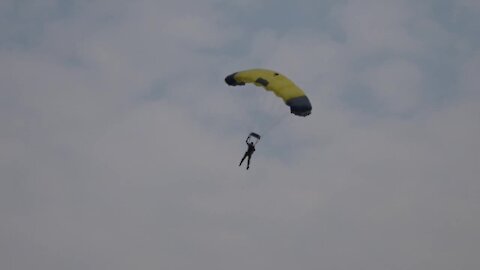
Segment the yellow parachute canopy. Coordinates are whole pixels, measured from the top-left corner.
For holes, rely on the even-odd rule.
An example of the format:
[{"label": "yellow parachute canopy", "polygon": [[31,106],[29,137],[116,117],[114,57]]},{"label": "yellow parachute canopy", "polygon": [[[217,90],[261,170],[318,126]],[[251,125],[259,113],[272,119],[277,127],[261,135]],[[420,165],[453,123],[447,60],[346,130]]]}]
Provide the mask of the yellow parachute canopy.
[{"label": "yellow parachute canopy", "polygon": [[252,83],[265,89],[272,92],[283,100],[290,108],[292,113],[299,116],[306,116],[311,113],[312,107],[310,102],[304,91],[293,82],[285,76],[275,71],[264,69],[251,69],[247,70],[241,71],[228,75],[225,79],[225,83],[232,86],[243,85],[247,83]]}]

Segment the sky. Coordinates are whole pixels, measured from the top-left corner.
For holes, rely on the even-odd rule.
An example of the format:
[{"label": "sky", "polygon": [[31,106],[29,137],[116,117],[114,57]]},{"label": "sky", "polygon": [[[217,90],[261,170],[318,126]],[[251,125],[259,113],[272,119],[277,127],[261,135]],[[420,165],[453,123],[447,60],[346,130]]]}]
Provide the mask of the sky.
[{"label": "sky", "polygon": [[[480,270],[480,89],[480,2],[475,0],[241,0],[101,0],[1,0],[0,9],[0,268],[6,270],[191,269],[202,270],[229,269],[300,270],[336,269],[401,270]],[[225,76],[241,69],[271,68],[288,76],[304,89],[313,105],[312,115],[304,118],[291,115],[282,101],[270,93],[252,86],[230,87],[224,83]],[[237,165],[246,148],[245,138],[251,130],[263,135],[248,171]]]}]

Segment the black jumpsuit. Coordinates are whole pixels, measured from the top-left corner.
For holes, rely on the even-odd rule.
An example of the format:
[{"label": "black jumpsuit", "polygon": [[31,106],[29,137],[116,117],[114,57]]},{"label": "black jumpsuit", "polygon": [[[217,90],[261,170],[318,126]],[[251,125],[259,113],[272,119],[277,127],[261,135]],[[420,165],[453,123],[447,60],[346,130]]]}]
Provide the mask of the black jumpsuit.
[{"label": "black jumpsuit", "polygon": [[249,169],[250,161],[252,155],[255,150],[255,147],[253,142],[249,142],[247,141],[248,148],[243,157],[239,165],[240,166],[243,162],[246,157],[248,157],[247,164],[247,169]]}]

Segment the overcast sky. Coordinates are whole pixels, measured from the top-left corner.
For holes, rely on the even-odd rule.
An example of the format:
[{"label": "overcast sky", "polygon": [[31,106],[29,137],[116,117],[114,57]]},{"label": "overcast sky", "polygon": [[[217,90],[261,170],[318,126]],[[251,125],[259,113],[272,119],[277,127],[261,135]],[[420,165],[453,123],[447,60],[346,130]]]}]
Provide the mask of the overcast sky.
[{"label": "overcast sky", "polygon": [[[353,269],[366,270],[480,270],[480,0],[140,0],[0,0],[0,270],[172,269],[221,270]],[[314,109],[306,119],[290,115],[281,100],[257,87],[227,87],[223,77],[236,71],[255,67],[271,68],[288,76],[307,92]],[[246,148],[244,140],[251,130],[262,134],[249,171],[237,166]],[[284,116],[279,124],[272,123],[278,114]]]}]

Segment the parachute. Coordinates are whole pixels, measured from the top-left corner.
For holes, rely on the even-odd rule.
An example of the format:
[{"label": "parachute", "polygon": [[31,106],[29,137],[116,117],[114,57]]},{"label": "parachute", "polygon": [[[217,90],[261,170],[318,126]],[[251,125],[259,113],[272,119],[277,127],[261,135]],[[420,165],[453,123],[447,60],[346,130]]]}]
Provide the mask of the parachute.
[{"label": "parachute", "polygon": [[247,138],[246,141],[247,143],[252,142],[253,142],[255,146],[256,145],[260,139],[262,137],[258,134],[253,132],[251,132]]},{"label": "parachute", "polygon": [[286,105],[288,105],[292,114],[305,117],[311,114],[312,107],[310,102],[304,91],[293,82],[285,76],[275,71],[264,69],[251,69],[247,70],[241,71],[228,75],[225,79],[226,83],[231,86],[245,85],[247,83],[251,83],[264,88],[268,91],[272,91],[275,95],[283,99]]}]

